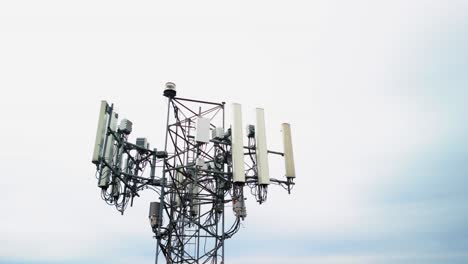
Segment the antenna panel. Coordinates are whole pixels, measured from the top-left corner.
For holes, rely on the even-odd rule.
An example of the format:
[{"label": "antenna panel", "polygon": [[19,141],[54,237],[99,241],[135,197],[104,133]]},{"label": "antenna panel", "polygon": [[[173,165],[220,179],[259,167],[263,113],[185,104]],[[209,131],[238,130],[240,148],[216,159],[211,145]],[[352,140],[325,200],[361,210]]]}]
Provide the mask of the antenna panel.
[{"label": "antenna panel", "polygon": [[180,206],[181,204],[181,194],[182,196],[184,192],[182,189],[183,184],[185,176],[181,173],[178,171],[176,171],[176,181],[175,185],[177,189],[175,196],[175,202],[176,206]]},{"label": "antenna panel", "polygon": [[261,108],[256,108],[256,129],[255,133],[256,141],[256,153],[258,176],[258,184],[270,184],[269,167],[267,147],[265,125],[264,110]]},{"label": "antenna panel", "polygon": [[223,127],[215,127],[212,131],[212,139],[220,140],[223,139],[224,135],[224,131]]},{"label": "antenna panel", "polygon": [[159,202],[151,202],[150,204],[149,217],[150,223],[152,228],[154,229],[162,224],[162,217],[160,214],[161,210],[161,206]]},{"label": "antenna panel", "polygon": [[[113,162],[114,153],[115,149],[114,142],[114,137],[112,134],[108,134],[106,139],[107,143],[106,144],[106,148],[104,151],[104,159],[108,164],[112,164]],[[103,188],[107,188],[109,184],[112,171],[109,167],[105,166],[102,171],[102,175],[100,177],[98,184],[99,187]],[[118,115],[115,111],[114,113],[113,111],[110,125],[110,129],[115,132],[117,127]]]},{"label": "antenna panel", "polygon": [[294,178],[296,177],[295,173],[295,169],[293,151],[291,132],[290,124],[286,123],[283,123],[282,126],[283,141],[284,151],[285,169],[285,173],[286,177],[290,178]]},{"label": "antenna panel", "polygon": [[208,143],[209,143],[210,139],[210,119],[208,118],[199,117],[197,118],[196,131],[195,139],[197,142]]},{"label": "antenna panel", "polygon": [[232,103],[232,125],[231,129],[232,137],[232,151],[233,173],[233,182],[245,182],[244,152],[243,147],[244,147],[243,140],[243,135],[242,114],[241,105],[237,103]]},{"label": "antenna panel", "polygon": [[196,174],[193,176],[197,178],[195,178],[193,183],[189,184],[189,190],[190,196],[192,200],[191,203],[191,207],[190,212],[192,216],[195,216],[199,214],[200,204],[199,206],[200,200],[194,197],[198,196],[201,190],[199,185],[198,184],[199,175]]},{"label": "antenna panel", "polygon": [[92,162],[96,164],[99,162],[100,155],[103,147],[106,128],[107,118],[106,110],[107,108],[107,102],[103,100],[101,103],[99,114],[97,130],[95,140],[94,148],[93,153]]}]

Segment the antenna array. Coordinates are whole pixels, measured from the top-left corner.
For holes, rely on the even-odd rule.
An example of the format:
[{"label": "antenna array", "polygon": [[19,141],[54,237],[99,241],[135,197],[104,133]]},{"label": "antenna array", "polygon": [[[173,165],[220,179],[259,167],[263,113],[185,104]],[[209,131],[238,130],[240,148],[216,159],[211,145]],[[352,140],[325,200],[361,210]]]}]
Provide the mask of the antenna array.
[{"label": "antenna array", "polygon": [[[156,263],[163,258],[166,263],[224,263],[225,252],[224,250],[225,240],[231,237],[239,230],[240,224],[247,215],[244,191],[248,187],[260,204],[266,202],[268,187],[273,184],[283,186],[289,193],[294,185],[295,172],[290,125],[286,123],[282,124],[284,152],[269,151],[267,148],[264,109],[256,108],[256,126],[248,125],[246,131],[248,145],[244,146],[244,140],[241,104],[231,104],[232,116],[232,124],[225,128],[225,102],[219,103],[176,97],[176,85],[168,82],[163,94],[168,98],[165,143],[164,150],[150,149],[146,138],[137,138],[135,143],[130,143],[127,138],[132,131],[132,122],[123,118],[117,127],[118,115],[114,110],[114,106],[102,100],[99,115],[98,126],[92,161],[97,167],[98,188],[101,188],[102,197],[108,204],[113,205],[123,214],[128,204],[132,205],[135,197],[143,190],[150,189],[156,192],[160,199],[150,203],[149,218],[151,227],[157,241],[156,254]],[[284,156],[286,180],[270,178],[269,171],[269,154]],[[234,217],[226,217],[226,208],[231,204]],[[150,167],[149,175],[145,171],[145,167]]]}]

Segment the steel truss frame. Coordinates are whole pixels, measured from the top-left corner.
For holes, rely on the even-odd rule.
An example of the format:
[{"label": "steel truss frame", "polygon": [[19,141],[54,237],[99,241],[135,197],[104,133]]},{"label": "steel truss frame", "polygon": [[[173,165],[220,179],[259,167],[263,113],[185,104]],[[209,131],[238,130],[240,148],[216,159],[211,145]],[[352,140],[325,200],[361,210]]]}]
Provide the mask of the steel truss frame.
[{"label": "steel truss frame", "polygon": [[[116,151],[112,157],[104,158],[104,153],[96,164],[98,178],[108,177],[109,181],[108,186],[102,186],[102,198],[111,205],[115,205],[118,211],[123,214],[128,204],[132,205],[134,197],[142,190],[153,189],[159,196],[158,224],[152,225],[157,243],[155,264],[164,259],[167,264],[190,263],[203,264],[207,263],[224,264],[225,256],[225,240],[231,237],[239,230],[241,221],[246,215],[244,203],[244,186],[248,187],[259,203],[266,202],[268,186],[258,184],[255,150],[255,138],[249,138],[244,155],[249,156],[246,162],[246,183],[234,183],[232,177],[232,162],[230,130],[225,128],[225,102],[219,103],[168,96],[165,144],[164,151],[150,150],[127,142],[128,135],[119,130],[113,131],[110,126],[110,117],[107,123],[106,136],[102,153],[111,145]],[[197,118],[210,118],[210,127],[222,127],[225,134],[206,143],[197,142],[194,135]],[[279,185],[290,192],[294,185],[293,178],[289,178],[285,181],[271,178],[270,185],[274,184]],[[235,217],[225,218],[228,203],[232,203]],[[156,176],[156,163],[163,162],[160,178]],[[150,176],[145,176],[145,168],[148,164],[151,168]],[[112,117],[113,105],[107,107],[106,112]],[[283,156],[282,152],[268,151],[269,154]],[[112,142],[107,140],[111,134]]]},{"label": "steel truss frame", "polygon": [[162,185],[160,199],[160,215],[165,215],[168,223],[166,227],[160,227],[156,233],[157,243],[156,264],[161,253],[168,263],[224,263],[224,240],[238,231],[240,224],[239,217],[234,221],[229,230],[225,230],[225,204],[231,201],[231,177],[229,166],[228,155],[230,146],[224,142],[211,141],[203,144],[195,141],[194,132],[196,121],[199,117],[210,118],[212,127],[224,127],[224,103],[217,103],[180,98],[169,98],[168,105],[165,151],[171,154],[164,160],[162,176],[162,181],[167,182],[169,187]]}]

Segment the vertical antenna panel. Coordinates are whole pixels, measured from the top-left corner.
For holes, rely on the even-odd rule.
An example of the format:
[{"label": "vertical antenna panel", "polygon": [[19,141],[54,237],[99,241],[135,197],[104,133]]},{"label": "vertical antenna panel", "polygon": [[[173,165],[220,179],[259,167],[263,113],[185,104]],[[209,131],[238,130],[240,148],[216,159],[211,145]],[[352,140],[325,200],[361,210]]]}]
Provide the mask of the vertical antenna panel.
[{"label": "vertical antenna panel", "polygon": [[209,143],[210,137],[210,119],[208,118],[198,117],[197,119],[196,132],[195,139],[197,142],[208,143]]},{"label": "vertical antenna panel", "polygon": [[[108,134],[106,140],[106,148],[104,151],[104,160],[110,165],[114,164],[113,163],[113,158],[115,149],[114,142],[114,137],[112,134]],[[105,166],[102,171],[102,174],[97,185],[102,188],[107,188],[110,182],[111,170],[109,167]],[[116,112],[113,112],[110,124],[110,127],[111,131],[115,132],[117,127],[118,115]]]},{"label": "vertical antenna panel", "polygon": [[269,167],[266,138],[265,125],[264,110],[261,108],[256,108],[256,129],[255,133],[256,141],[256,153],[258,176],[258,184],[269,184],[270,182],[269,171]]},{"label": "vertical antenna panel", "polygon": [[[191,211],[192,215],[198,215],[200,211],[200,200],[196,198],[193,198],[192,203]],[[196,197],[199,196],[200,190],[200,186],[199,188],[198,184],[193,184],[192,195],[192,197]]]},{"label": "vertical antenna panel", "polygon": [[99,159],[103,145],[106,127],[107,120],[106,116],[107,102],[103,100],[101,103],[99,114],[98,123],[93,153],[92,162],[96,164],[99,162]]},{"label": "vertical antenna panel", "polygon": [[[121,154],[123,153],[123,146],[118,150],[117,157],[118,161],[117,165],[119,169],[120,168],[122,172],[128,173],[128,159],[129,159],[128,155]],[[112,188],[112,196],[116,198],[121,194],[120,191],[121,180],[117,177],[113,177],[111,184]]]},{"label": "vertical antenna panel", "polygon": [[197,172],[194,176],[193,183],[189,184],[189,190],[191,202],[191,207],[190,212],[192,216],[195,216],[199,214],[200,208],[200,204],[199,206],[200,201],[197,197],[199,196],[200,192],[200,188],[198,178],[199,180],[199,176]]},{"label": "vertical antenna panel", "polygon": [[242,114],[241,105],[233,102],[232,106],[232,110],[233,118],[231,131],[232,135],[232,151],[233,173],[233,181],[236,182],[241,182],[241,183],[245,182],[245,171],[244,162],[243,137]]},{"label": "vertical antenna panel", "polygon": [[282,126],[283,141],[284,151],[285,169],[285,173],[286,177],[290,178],[294,178],[296,177],[295,173],[295,169],[293,151],[291,132],[290,124],[286,123],[283,123]]},{"label": "vertical antenna panel", "polygon": [[162,216],[160,215],[161,207],[160,203],[158,202],[151,202],[150,204],[149,217],[151,226],[154,230],[159,226],[162,224]]},{"label": "vertical antenna panel", "polygon": [[185,176],[181,173],[178,171],[176,171],[176,181],[175,185],[177,190],[175,194],[175,202],[176,206],[180,206],[181,204],[181,194],[182,196],[185,191],[181,188],[184,186],[183,183]]}]

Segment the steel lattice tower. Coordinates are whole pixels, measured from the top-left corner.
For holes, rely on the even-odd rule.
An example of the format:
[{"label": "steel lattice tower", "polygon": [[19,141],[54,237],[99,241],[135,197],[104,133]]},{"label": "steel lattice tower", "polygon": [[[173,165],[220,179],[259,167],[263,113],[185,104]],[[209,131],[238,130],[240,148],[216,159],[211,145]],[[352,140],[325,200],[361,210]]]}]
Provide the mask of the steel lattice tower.
[{"label": "steel lattice tower", "polygon": [[[123,214],[126,208],[142,190],[151,189],[158,193],[159,201],[151,202],[149,220],[157,242],[155,263],[163,259],[167,264],[186,263],[224,263],[225,251],[225,240],[233,236],[239,230],[240,222],[247,216],[244,199],[244,188],[250,188],[259,203],[266,202],[268,186],[273,183],[279,185],[290,191],[294,184],[293,180],[295,176],[290,135],[289,124],[283,124],[285,148],[284,152],[267,151],[271,154],[285,156],[286,181],[269,178],[266,147],[262,150],[263,109],[257,112],[257,126],[259,131],[255,132],[255,126],[248,126],[247,133],[248,143],[245,147],[242,142],[242,133],[237,124],[225,129],[225,103],[210,102],[176,97],[175,84],[167,83],[164,93],[168,101],[164,151],[151,150],[145,138],[137,138],[136,144],[126,141],[132,129],[132,123],[124,118],[117,128],[118,115],[114,111],[113,106],[102,101],[93,160],[97,167],[98,186],[102,189],[102,196],[105,201],[114,206]],[[232,207],[234,217],[226,217],[227,207]],[[149,164],[150,176],[143,173]],[[244,162],[244,156],[248,157]]]}]

